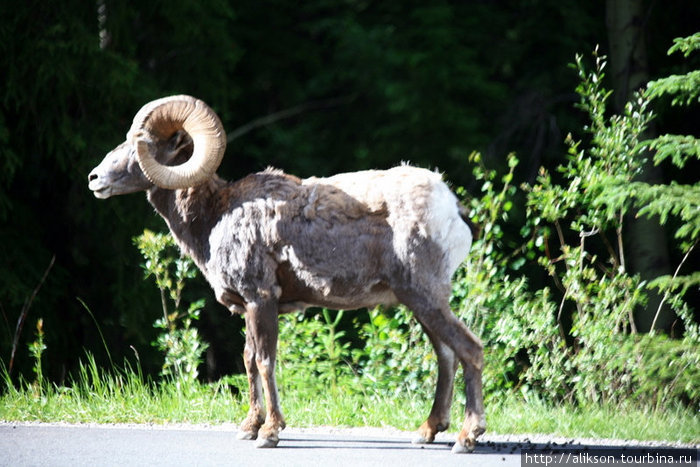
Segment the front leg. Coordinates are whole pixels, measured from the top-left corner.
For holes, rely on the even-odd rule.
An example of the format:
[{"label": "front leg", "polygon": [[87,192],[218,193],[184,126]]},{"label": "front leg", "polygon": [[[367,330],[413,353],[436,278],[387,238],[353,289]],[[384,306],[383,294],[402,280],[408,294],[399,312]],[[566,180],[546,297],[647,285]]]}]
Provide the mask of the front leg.
[{"label": "front leg", "polygon": [[263,299],[256,301],[246,304],[246,315],[247,333],[251,333],[255,344],[255,363],[264,389],[267,412],[265,422],[258,431],[258,440],[255,446],[262,448],[275,447],[279,441],[279,433],[285,426],[284,418],[280,409],[279,398],[275,377],[275,365],[278,334],[278,307],[276,301],[272,299]]},{"label": "front leg", "polygon": [[249,387],[249,409],[247,417],[241,425],[237,435],[238,439],[247,440],[253,440],[257,438],[259,429],[265,421],[263,395],[260,374],[257,367],[256,360],[256,351],[255,343],[249,322],[250,314],[246,314],[246,342],[244,352],[244,362],[248,379]]}]

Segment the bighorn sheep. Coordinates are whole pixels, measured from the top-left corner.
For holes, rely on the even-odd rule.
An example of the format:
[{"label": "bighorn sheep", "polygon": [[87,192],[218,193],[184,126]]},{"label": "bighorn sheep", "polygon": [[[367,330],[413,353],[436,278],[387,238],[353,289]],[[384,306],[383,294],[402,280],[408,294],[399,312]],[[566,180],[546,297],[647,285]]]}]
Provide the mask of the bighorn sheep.
[{"label": "bighorn sheep", "polygon": [[150,102],[137,113],[125,141],[109,153],[89,175],[89,187],[98,199],[145,190],[149,201],[166,222],[183,253],[191,256],[214,290],[217,300],[232,312],[244,314],[247,332],[244,356],[250,391],[250,409],[237,434],[240,439],[257,439],[257,447],[275,447],[285,423],[280,408],[274,370],[278,333],[278,315],[312,306],[346,309],[403,303],[410,308],[435,347],[439,367],[436,394],[430,414],[419,430],[414,443],[432,443],[437,432],[448,429],[455,374],[459,362],[464,368],[467,402],[463,426],[452,451],[470,452],[485,429],[482,389],[483,344],[450,310],[451,276],[469,252],[472,232],[460,216],[457,199],[437,173],[405,165],[384,171],[367,171],[303,180],[271,168],[230,183],[215,174],[226,147],[226,135],[218,116],[203,102],[189,96],[172,96]]}]

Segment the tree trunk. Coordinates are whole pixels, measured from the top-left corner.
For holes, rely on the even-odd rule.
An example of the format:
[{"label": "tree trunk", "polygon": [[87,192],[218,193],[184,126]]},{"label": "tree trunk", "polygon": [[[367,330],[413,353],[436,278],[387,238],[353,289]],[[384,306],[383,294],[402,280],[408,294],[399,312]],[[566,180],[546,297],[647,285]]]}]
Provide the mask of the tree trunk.
[{"label": "tree trunk", "polygon": [[[642,0],[607,0],[606,5],[607,27],[610,50],[610,64],[614,88],[614,101],[616,113],[622,112],[626,103],[632,98],[633,94],[649,81],[647,52],[644,28],[645,21]],[[628,266],[631,272],[640,274],[643,280],[650,280],[662,275],[671,273],[666,233],[656,219],[637,218],[632,215],[625,219],[626,229],[625,241]],[[661,297],[650,290],[648,304],[644,309],[638,310],[635,316],[637,328],[640,332],[648,332],[654,322],[654,328],[669,331],[675,318],[674,314],[668,307],[664,307],[659,311]],[[661,168],[654,165],[652,161],[648,160],[637,180],[651,184],[659,184],[664,182]],[[649,129],[643,137],[648,138],[652,137],[653,130]]]}]

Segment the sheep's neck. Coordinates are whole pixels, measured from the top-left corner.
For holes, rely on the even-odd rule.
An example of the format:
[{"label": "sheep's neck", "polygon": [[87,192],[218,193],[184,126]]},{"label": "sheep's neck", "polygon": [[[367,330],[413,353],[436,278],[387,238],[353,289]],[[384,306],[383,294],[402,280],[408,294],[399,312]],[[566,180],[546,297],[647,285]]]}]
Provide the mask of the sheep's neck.
[{"label": "sheep's neck", "polygon": [[155,187],[148,191],[148,200],[159,214],[164,218],[172,234],[183,253],[191,257],[200,269],[206,274],[205,265],[210,255],[208,240],[210,232],[218,218],[218,193],[227,183],[216,176],[208,182],[202,185],[182,190],[168,190]]}]

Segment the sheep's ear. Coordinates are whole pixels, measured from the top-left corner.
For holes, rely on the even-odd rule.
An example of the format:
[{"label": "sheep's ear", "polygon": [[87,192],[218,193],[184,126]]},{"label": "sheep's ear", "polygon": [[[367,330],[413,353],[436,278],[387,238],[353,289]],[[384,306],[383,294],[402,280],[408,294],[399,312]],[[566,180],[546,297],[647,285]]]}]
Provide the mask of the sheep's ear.
[{"label": "sheep's ear", "polygon": [[170,150],[175,152],[179,152],[187,146],[192,144],[192,140],[186,132],[181,130],[182,131],[177,131],[171,139],[171,146]]},{"label": "sheep's ear", "polygon": [[191,156],[193,148],[193,142],[191,138],[186,132],[181,130],[176,132],[170,139],[167,146],[167,162],[169,162],[179,156],[186,156],[187,159]]}]

